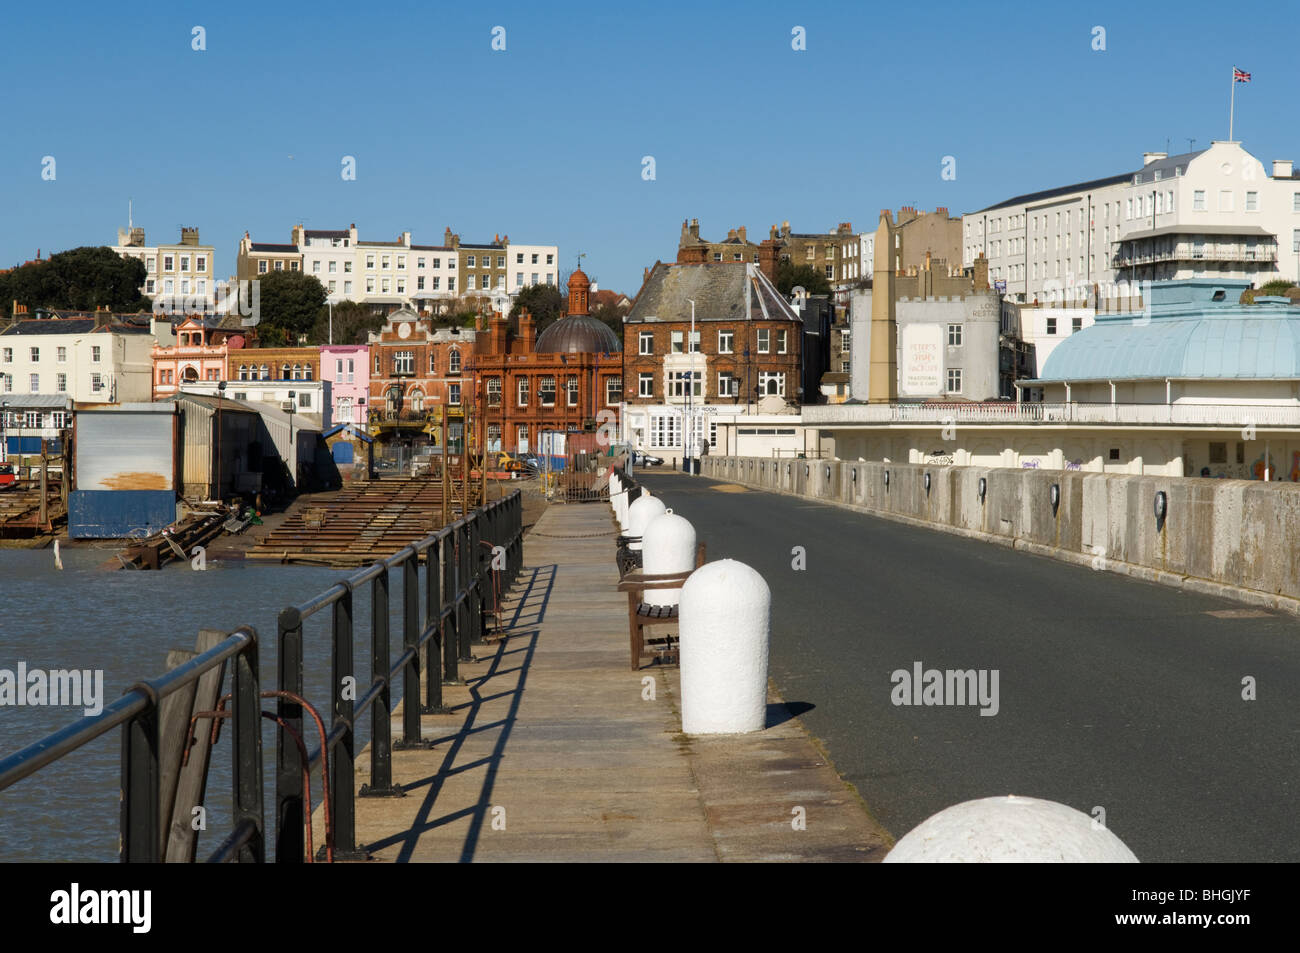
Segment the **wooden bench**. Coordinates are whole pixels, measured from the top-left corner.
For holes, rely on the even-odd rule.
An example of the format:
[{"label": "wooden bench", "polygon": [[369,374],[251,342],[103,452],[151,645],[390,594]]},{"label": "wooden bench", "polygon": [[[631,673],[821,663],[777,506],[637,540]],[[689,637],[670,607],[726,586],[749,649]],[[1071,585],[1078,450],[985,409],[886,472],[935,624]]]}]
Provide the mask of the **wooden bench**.
[{"label": "wooden bench", "polygon": [[[656,639],[645,639],[644,629],[658,625],[678,625],[678,607],[651,605],[644,602],[645,589],[678,588],[684,584],[694,570],[667,574],[646,574],[639,568],[624,574],[617,590],[628,592],[630,650],[630,661],[633,672],[639,670],[648,646],[663,646],[652,651],[662,658],[675,655],[672,636]],[[704,564],[706,548],[704,542],[697,544],[695,569]]]}]

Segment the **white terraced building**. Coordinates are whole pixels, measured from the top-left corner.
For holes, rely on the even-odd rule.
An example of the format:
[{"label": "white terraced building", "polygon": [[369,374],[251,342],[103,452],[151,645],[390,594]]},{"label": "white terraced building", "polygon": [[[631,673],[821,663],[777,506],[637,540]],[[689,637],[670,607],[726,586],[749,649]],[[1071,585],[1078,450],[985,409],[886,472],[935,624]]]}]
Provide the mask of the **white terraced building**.
[{"label": "white terraced building", "polygon": [[[1273,278],[1300,279],[1300,182],[1290,160],[1274,160],[1269,168],[1234,141],[1214,141],[1209,148],[1171,156],[1161,152],[1145,153],[1140,168],[1098,179],[1018,196],[963,216],[963,265],[970,267],[982,252],[988,260],[991,283],[1005,282],[1005,294],[1018,303],[1044,302],[1064,288],[1186,278],[1245,278],[1257,287]],[[1066,293],[1066,301],[1078,300],[1083,295]]]}]

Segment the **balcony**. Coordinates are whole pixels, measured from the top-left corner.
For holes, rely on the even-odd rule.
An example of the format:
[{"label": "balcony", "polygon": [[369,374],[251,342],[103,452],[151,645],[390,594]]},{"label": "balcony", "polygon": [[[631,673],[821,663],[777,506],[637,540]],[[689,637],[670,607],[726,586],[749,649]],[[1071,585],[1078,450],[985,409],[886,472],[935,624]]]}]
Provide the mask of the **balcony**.
[{"label": "balcony", "polygon": [[1125,404],[1066,402],[1057,403],[1000,401],[985,403],[951,403],[807,406],[803,408],[803,423],[819,426],[888,424],[948,426],[959,424],[995,426],[1032,424],[1075,425],[1175,426],[1240,429],[1246,427],[1300,429],[1300,405],[1216,404]]}]

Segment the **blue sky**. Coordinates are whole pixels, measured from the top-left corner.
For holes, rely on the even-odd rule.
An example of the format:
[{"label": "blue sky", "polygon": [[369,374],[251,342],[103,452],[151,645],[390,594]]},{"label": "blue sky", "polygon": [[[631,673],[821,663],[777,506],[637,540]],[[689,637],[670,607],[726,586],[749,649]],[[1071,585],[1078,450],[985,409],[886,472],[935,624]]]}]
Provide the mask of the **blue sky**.
[{"label": "blue sky", "polygon": [[[237,242],[246,229],[259,241],[288,242],[292,225],[335,229],[356,222],[364,239],[394,240],[408,228],[417,243],[439,244],[447,225],[471,242],[507,232],[514,241],[558,244],[565,269],[584,251],[584,269],[605,287],[635,294],[645,266],[674,257],[682,219],[697,216],[706,238],[746,224],[753,240],[784,219],[797,231],[823,231],[844,220],[869,229],[883,207],[943,205],[957,215],[1020,193],[1131,170],[1150,151],[1226,138],[1231,66],[1252,71],[1253,82],[1237,86],[1236,137],[1261,160],[1300,157],[1290,118],[1299,71],[1292,47],[1299,14],[1275,5],[1270,26],[1218,4],[1188,2],[1166,11],[1123,4],[911,4],[879,13],[874,3],[402,3],[76,3],[10,6],[5,13],[5,148],[0,151],[0,267],[83,244],[111,244],[126,221],[128,197],[150,242],[177,240],[181,225],[195,225],[216,249],[218,276],[234,273]],[[344,155],[356,156],[356,181],[339,176]],[[194,25],[206,28],[206,51],[190,49]],[[492,28],[505,27],[506,51],[491,50]],[[806,51],[790,48],[795,25],[806,28]],[[941,161],[955,156],[957,179],[941,180]],[[55,181],[40,178],[44,156],[57,160]],[[1105,27],[1106,50],[1091,49],[1093,26]],[[645,155],[655,157],[655,181],[641,178]]]}]

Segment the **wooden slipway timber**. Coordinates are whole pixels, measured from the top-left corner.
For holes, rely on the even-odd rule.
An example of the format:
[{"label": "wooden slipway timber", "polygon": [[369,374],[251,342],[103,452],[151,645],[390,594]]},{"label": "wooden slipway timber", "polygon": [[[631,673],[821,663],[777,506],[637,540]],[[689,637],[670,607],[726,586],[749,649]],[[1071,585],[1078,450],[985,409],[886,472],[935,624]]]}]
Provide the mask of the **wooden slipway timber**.
[{"label": "wooden slipway timber", "polygon": [[[364,565],[385,557],[443,525],[444,488],[441,481],[422,478],[376,480],[344,489],[330,502],[309,507],[291,516],[247,553],[246,558],[343,566]],[[461,515],[464,490],[461,480],[450,480],[448,486],[447,517],[450,522]],[[471,507],[479,504],[477,481],[470,482]]]},{"label": "wooden slipway timber", "polygon": [[227,516],[214,513],[192,518],[172,528],[166,533],[130,544],[112,560],[105,564],[104,568],[158,569],[175,559],[189,560],[195,546],[204,546],[221,533]]}]

